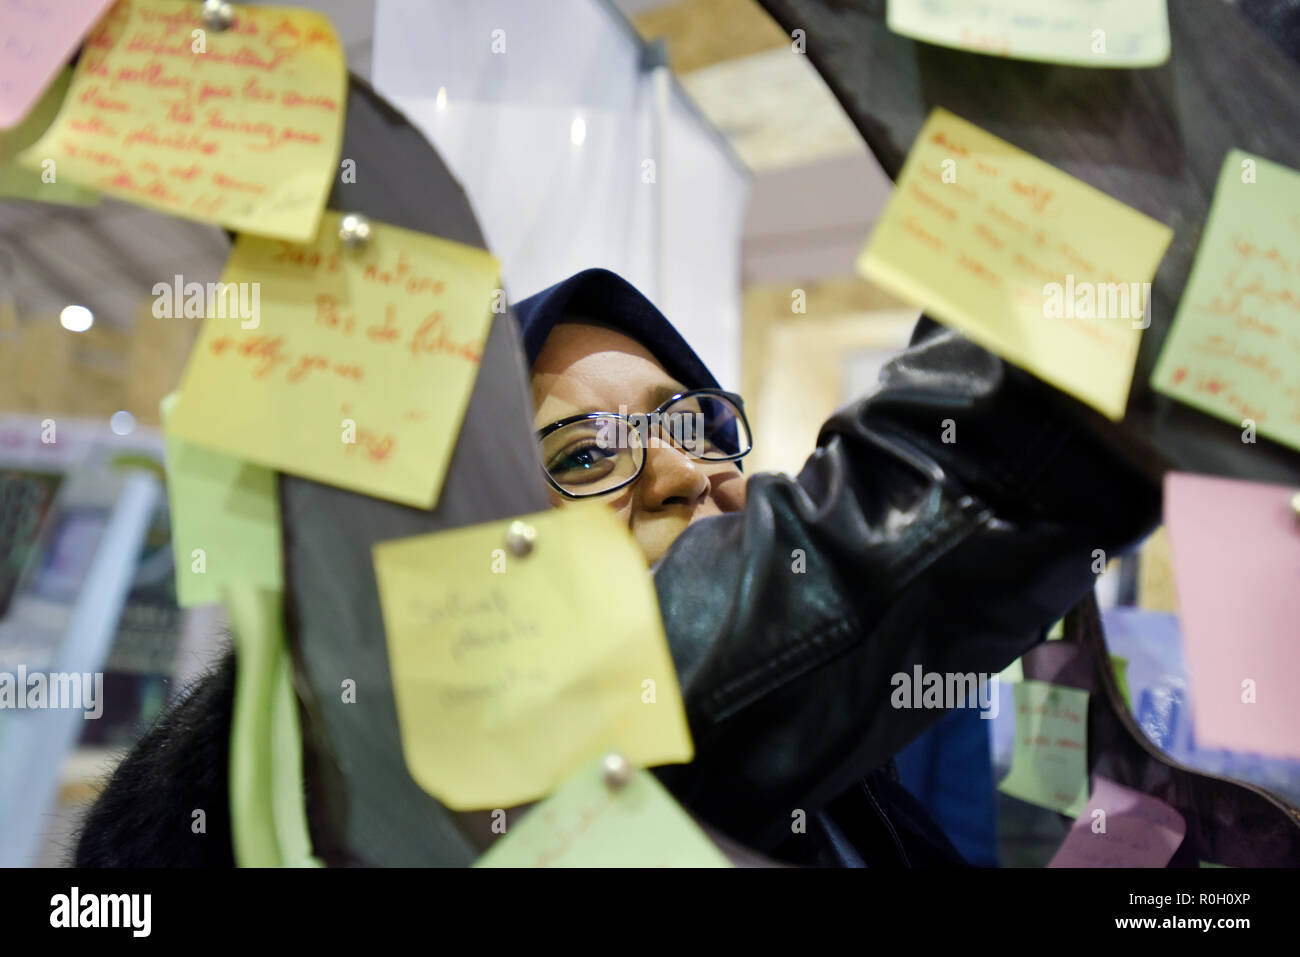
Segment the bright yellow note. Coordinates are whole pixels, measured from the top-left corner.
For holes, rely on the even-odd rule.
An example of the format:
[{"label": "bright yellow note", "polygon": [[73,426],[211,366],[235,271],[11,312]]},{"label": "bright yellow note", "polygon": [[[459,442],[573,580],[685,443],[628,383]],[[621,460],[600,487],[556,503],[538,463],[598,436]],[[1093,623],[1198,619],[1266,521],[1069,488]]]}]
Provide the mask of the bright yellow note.
[{"label": "bright yellow note", "polygon": [[1166,0],[950,0],[888,0],[887,24],[892,31],[926,42],[971,51],[1019,59],[1054,62],[1089,67],[1139,67],[1160,65],[1169,59],[1170,39]]},{"label": "bright yellow note", "polygon": [[405,759],[413,778],[439,801],[456,810],[504,808],[541,798],[595,757],[614,749],[638,767],[690,761],[693,750],[676,676],[662,629],[655,592],[643,558],[624,527],[606,507],[566,507],[522,518],[536,532],[533,552],[518,558],[507,545],[508,521],[380,543],[373,552]]},{"label": "bright yellow note", "polygon": [[484,251],[376,222],[370,242],[361,249],[345,249],[337,235],[341,214],[330,211],[323,217],[320,239],[305,247],[245,234],[238,238],[217,289],[163,282],[154,288],[156,302],[176,316],[208,313],[184,375],[171,429],[175,436],[256,464],[425,509],[435,503],[478,369],[491,318],[499,270],[496,259]]},{"label": "bright yellow note", "polygon": [[89,36],[63,107],[51,129],[19,158],[32,170],[53,159],[59,177],[166,213],[299,242],[312,239],[338,164],[347,84],[343,53],[330,23],[323,15],[305,10],[234,4],[234,23],[224,32],[204,26],[201,4],[185,0],[120,0]]},{"label": "bright yellow note", "polygon": [[15,158],[43,135],[53,121],[64,100],[72,78],[72,70],[64,69],[58,74],[27,116],[13,129],[0,131],[0,195],[43,202],[74,205],[90,205],[98,202],[98,195],[67,180],[58,178],[57,163],[36,171],[17,165]]},{"label": "bright yellow note", "polygon": [[475,867],[729,867],[731,863],[650,772],[640,770],[622,787],[610,786],[603,773],[603,762],[599,760],[582,768],[547,799],[530,810],[475,863]]},{"label": "bright yellow note", "polygon": [[1007,359],[1118,421],[1124,414],[1142,329],[1149,325],[1150,280],[1173,234],[1167,227],[944,110],[936,109],[925,123],[898,178],[897,187],[857,263],[860,273]]},{"label": "bright yellow note", "polygon": [[1154,389],[1233,424],[1247,444],[1260,434],[1300,451],[1300,172],[1235,149],[1225,158],[1196,260],[1151,379]]},{"label": "bright yellow note", "polygon": [[178,603],[183,607],[219,602],[223,588],[246,585],[278,592],[282,587],[281,529],[276,476],[274,471],[176,439],[167,429],[178,396],[164,398],[161,409],[166,445],[166,469]]}]

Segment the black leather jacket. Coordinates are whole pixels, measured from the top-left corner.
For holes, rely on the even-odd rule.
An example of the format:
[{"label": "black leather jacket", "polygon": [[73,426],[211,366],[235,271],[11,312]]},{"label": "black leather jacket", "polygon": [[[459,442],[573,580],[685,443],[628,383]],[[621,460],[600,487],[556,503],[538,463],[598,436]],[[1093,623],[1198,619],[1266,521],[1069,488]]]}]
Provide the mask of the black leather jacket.
[{"label": "black leather jacket", "polygon": [[[1146,534],[1159,519],[1158,486],[1077,424],[1072,401],[944,327],[923,318],[908,351],[886,366],[879,392],[841,410],[822,427],[817,448],[796,479],[773,473],[751,477],[745,510],[689,527],[655,568],[655,581],[696,744],[693,764],[661,769],[660,776],[686,805],[709,822],[755,848],[775,848],[791,835],[792,814],[858,798],[864,815],[897,832],[879,806],[890,779],[877,771],[943,712],[891,707],[891,676],[920,664],[926,672],[997,673],[1027,650],[1093,586],[1099,549],[1108,559]],[[902,796],[894,802],[899,816],[913,817]]]},{"label": "black leather jacket", "polygon": [[[775,473],[752,476],[745,510],[697,523],[682,534],[652,571],[696,746],[693,764],[658,769],[660,777],[697,816],[750,847],[808,864],[845,860],[827,849],[845,838],[869,865],[955,861],[955,854],[888,773],[890,758],[943,712],[891,708],[891,675],[920,664],[926,672],[996,673],[1020,655],[1092,587],[1098,548],[1109,558],[1147,532],[1158,519],[1159,488],[1073,421],[1071,401],[952,332],[922,319],[909,350],[887,366],[879,392],[838,412],[822,428],[817,449],[796,479]],[[188,856],[177,850],[174,823],[161,823],[195,807],[226,809],[226,769],[233,670],[228,664],[161,720],[128,757],[92,811],[77,856],[78,865],[231,863],[212,833]],[[791,821],[801,810],[816,841],[792,841]],[[209,827],[228,828],[228,815],[209,812]]]}]

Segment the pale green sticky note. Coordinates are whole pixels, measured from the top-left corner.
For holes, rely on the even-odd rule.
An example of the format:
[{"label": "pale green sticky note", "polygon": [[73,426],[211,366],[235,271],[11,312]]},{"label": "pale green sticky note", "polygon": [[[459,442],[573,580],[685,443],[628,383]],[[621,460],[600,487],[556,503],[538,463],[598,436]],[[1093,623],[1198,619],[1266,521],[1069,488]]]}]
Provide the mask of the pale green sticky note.
[{"label": "pale green sticky note", "polygon": [[1046,636],[1047,640],[1056,640],[1063,639],[1064,635],[1064,618],[1053,623]]},{"label": "pale green sticky note", "polygon": [[1128,660],[1124,657],[1113,654],[1109,656],[1116,680],[1128,710],[1132,712],[1132,701],[1127,679]]},{"label": "pale green sticky note", "polygon": [[1008,683],[1017,683],[1024,680],[1022,660],[1018,658],[1003,670],[998,676],[999,680]]},{"label": "pale green sticky note", "polygon": [[1150,381],[1154,389],[1241,428],[1243,441],[1252,442],[1256,433],[1300,450],[1300,275],[1300,172],[1239,150],[1231,150],[1221,168],[1213,202],[1191,274]]},{"label": "pale green sticky note", "polygon": [[178,604],[184,607],[219,602],[223,587],[234,585],[249,585],[277,591],[283,587],[279,504],[275,472],[167,435],[166,423],[177,396],[165,398],[161,407],[166,443],[166,467]]},{"label": "pale green sticky note", "polygon": [[999,785],[1000,790],[1016,798],[1072,816],[1078,816],[1086,806],[1088,797],[1087,744],[1087,720],[1088,692],[1035,680],[1024,680],[1014,686],[1016,723],[1014,748],[1010,773]]},{"label": "pale green sticky note", "polygon": [[615,789],[605,782],[602,760],[585,766],[544,801],[535,806],[477,861],[475,867],[730,867],[730,862],[650,773],[640,770],[624,786]]},{"label": "pale green sticky note", "polygon": [[1169,59],[1170,39],[1166,0],[979,0],[888,0],[887,23],[890,30],[926,42],[986,54],[1091,67],[1135,67],[1160,65]]},{"label": "pale green sticky note", "polygon": [[99,196],[95,191],[77,185],[66,179],[59,179],[56,164],[36,171],[19,166],[13,160],[19,153],[38,140],[53,121],[64,99],[72,77],[71,70],[65,68],[54,80],[27,117],[15,128],[0,132],[0,196],[71,205],[91,205],[98,202]]}]

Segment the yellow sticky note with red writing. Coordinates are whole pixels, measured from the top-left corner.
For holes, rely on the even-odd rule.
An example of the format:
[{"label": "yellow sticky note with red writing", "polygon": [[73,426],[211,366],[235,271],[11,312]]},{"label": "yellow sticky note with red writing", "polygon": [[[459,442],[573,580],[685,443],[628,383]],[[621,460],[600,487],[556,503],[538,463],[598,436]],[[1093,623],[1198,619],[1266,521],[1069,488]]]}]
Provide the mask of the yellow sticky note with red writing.
[{"label": "yellow sticky note with red writing", "polygon": [[436,501],[478,371],[498,292],[499,262],[485,251],[382,223],[372,223],[372,237],[362,248],[347,249],[337,237],[342,214],[327,211],[316,243],[299,245],[248,235],[239,236],[218,284],[160,283],[153,288],[156,302],[180,317],[196,299],[207,316],[183,377],[168,435],[273,469],[417,507],[431,508]]},{"label": "yellow sticky note with red writing", "polygon": [[540,799],[601,754],[616,750],[639,768],[690,761],[693,749],[676,673],[662,628],[656,593],[643,556],[623,523],[606,506],[559,508],[519,519],[531,529],[532,551],[519,555],[510,547],[511,521],[495,522],[381,543],[372,548],[404,758],[414,780],[441,802],[456,810],[508,807]]},{"label": "yellow sticky note with red writing", "polygon": [[1142,330],[1150,324],[1150,281],[1172,237],[1171,229],[945,110],[935,109],[925,123],[898,177],[896,189],[856,264],[862,275],[1013,363],[1116,420],[1124,415]]},{"label": "yellow sticky note with red writing", "polygon": [[119,0],[89,35],[60,112],[48,131],[18,158],[23,165],[39,171],[52,164],[58,178],[173,215],[215,223],[236,230],[303,242],[312,240],[338,165],[348,79],[341,46],[327,18],[313,11],[233,3],[234,19],[226,30],[218,30],[204,21],[201,4],[184,0]]}]

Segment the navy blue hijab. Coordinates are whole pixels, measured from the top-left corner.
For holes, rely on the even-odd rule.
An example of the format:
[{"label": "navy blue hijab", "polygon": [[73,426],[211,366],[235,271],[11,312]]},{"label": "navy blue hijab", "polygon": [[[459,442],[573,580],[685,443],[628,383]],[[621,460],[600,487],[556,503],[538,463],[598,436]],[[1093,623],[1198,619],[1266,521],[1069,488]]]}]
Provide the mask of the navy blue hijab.
[{"label": "navy blue hijab", "polygon": [[607,269],[592,268],[578,273],[515,304],[513,310],[520,327],[529,368],[534,364],[552,329],[566,317],[588,317],[622,332],[641,343],[663,366],[668,373],[688,389],[720,387],[710,371],[662,313],[631,284]]}]

